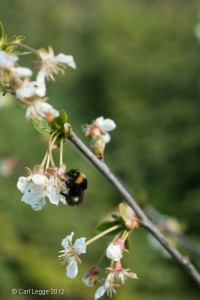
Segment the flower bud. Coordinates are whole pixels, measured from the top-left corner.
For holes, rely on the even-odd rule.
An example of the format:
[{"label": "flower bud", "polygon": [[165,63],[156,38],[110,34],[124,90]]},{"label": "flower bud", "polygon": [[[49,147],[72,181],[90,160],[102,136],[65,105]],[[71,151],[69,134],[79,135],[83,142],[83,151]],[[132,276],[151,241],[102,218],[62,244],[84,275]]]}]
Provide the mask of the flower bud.
[{"label": "flower bud", "polygon": [[104,154],[106,143],[102,138],[98,138],[94,140],[93,140],[91,144],[91,148],[95,155],[101,160],[105,159],[104,158]]},{"label": "flower bud", "polygon": [[64,133],[66,138],[69,137],[69,136],[71,132],[72,131],[71,126],[69,123],[65,123],[64,126]]}]

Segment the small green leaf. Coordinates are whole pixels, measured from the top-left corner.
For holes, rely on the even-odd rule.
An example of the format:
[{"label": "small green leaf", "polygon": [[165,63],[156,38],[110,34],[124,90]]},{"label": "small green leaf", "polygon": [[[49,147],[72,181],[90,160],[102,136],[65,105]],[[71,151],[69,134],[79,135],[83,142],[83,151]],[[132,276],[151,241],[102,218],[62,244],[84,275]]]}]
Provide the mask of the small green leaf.
[{"label": "small green leaf", "polygon": [[14,35],[12,36],[8,39],[8,41],[9,43],[14,42],[20,43],[24,41],[25,37],[21,35],[17,36],[18,35]]},{"label": "small green leaf", "polygon": [[114,213],[112,214],[111,215],[113,219],[117,219],[122,218],[120,216]]},{"label": "small green leaf", "polygon": [[59,116],[63,125],[67,122],[68,118],[68,117],[65,111],[63,109],[62,111],[61,109],[60,114]]},{"label": "small green leaf", "polygon": [[[17,55],[15,50],[17,49],[17,48],[20,44],[21,43],[24,41],[25,37],[21,35],[17,36],[18,35],[14,35],[12,36],[8,39],[6,44],[4,48],[5,48],[5,51],[11,54],[15,54]],[[14,45],[10,45],[10,43],[17,43]]]},{"label": "small green leaf", "polygon": [[98,225],[97,226],[95,229],[95,231],[100,232],[102,232],[116,225],[118,225],[120,226],[111,232],[107,234],[115,234],[122,231],[124,227],[123,226],[119,220],[114,220],[112,221],[107,221],[103,222]]},{"label": "small green leaf", "polygon": [[126,207],[124,203],[120,203],[119,206],[119,211],[123,220],[126,222],[127,217],[126,208]]},{"label": "small green leaf", "polygon": [[0,21],[0,38],[1,40],[4,35],[4,30],[3,25]]},{"label": "small green leaf", "polygon": [[125,241],[125,248],[129,251],[131,247],[130,238],[127,238]]},{"label": "small green leaf", "polygon": [[5,50],[5,49],[7,45],[7,35],[5,34],[3,34],[0,39],[0,48],[1,50]]},{"label": "small green leaf", "polygon": [[54,131],[59,131],[59,130],[63,131],[65,129],[63,128],[65,123],[66,123],[68,118],[67,115],[64,110],[61,110],[58,117],[54,118],[52,122],[50,122],[51,127],[53,130]]},{"label": "small green leaf", "polygon": [[35,119],[31,120],[33,121],[33,124],[37,131],[44,134],[50,134],[52,131],[52,129],[49,123],[44,119],[40,118],[41,119]]}]

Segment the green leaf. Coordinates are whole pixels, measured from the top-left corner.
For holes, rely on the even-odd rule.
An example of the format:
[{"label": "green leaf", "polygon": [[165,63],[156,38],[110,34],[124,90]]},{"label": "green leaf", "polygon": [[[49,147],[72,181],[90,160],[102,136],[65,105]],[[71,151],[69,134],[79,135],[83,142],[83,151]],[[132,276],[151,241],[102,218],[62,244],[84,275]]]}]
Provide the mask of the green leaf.
[{"label": "green leaf", "polygon": [[15,42],[20,43],[24,41],[25,37],[21,35],[17,36],[18,35],[14,35],[12,36],[8,39],[8,43]]},{"label": "green leaf", "polygon": [[0,21],[0,41],[4,35],[4,29],[2,23]]},{"label": "green leaf", "polygon": [[130,238],[127,238],[125,241],[125,247],[129,252],[131,248]]},{"label": "green leaf", "polygon": [[[20,43],[22,43],[24,41],[25,37],[21,35],[17,36],[18,35],[14,35],[12,36],[8,39],[6,44],[4,48],[5,48],[5,51],[11,54],[15,54],[17,55],[15,50],[16,50]],[[16,45],[9,45],[10,43],[14,43],[15,41]]]},{"label": "green leaf", "polygon": [[61,122],[63,125],[67,122],[68,118],[68,117],[65,111],[63,110],[61,110],[60,113],[59,117],[61,121]]},{"label": "green leaf", "polygon": [[0,49],[3,49],[3,51],[6,46],[7,44],[7,36],[4,32],[4,29],[2,23],[0,23]]},{"label": "green leaf", "polygon": [[66,123],[68,118],[66,112],[63,110],[61,110],[58,117],[54,118],[52,122],[50,122],[51,127],[53,130],[54,131],[64,131],[63,127],[65,123]]},{"label": "green leaf", "polygon": [[121,216],[124,221],[125,223],[127,219],[126,205],[124,203],[120,203],[119,206],[119,211]]},{"label": "green leaf", "polygon": [[107,221],[103,222],[96,226],[95,231],[100,232],[102,232],[116,225],[118,225],[120,226],[111,232],[107,234],[111,235],[109,234],[115,234],[122,231],[124,228],[123,224],[119,221],[121,220],[115,220],[111,221]]},{"label": "green leaf", "polygon": [[50,134],[52,131],[52,129],[49,123],[44,119],[40,118],[41,119],[35,119],[31,120],[33,121],[33,124],[37,131],[44,134]]}]

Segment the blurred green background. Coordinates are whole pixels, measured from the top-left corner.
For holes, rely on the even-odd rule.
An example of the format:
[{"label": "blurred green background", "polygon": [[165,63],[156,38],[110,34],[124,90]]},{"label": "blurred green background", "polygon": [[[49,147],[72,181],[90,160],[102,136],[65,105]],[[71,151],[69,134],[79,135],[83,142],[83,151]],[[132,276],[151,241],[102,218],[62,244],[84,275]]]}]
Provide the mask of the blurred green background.
[{"label": "blurred green background", "polygon": [[[103,0],[99,1],[61,0],[30,1],[20,0],[1,0],[0,18],[8,35],[21,34],[26,36],[26,43],[35,48],[53,46],[56,54],[61,52],[73,55],[77,64],[77,71],[67,69],[65,76],[57,76],[56,83],[48,82],[48,100],[58,109],[65,109],[75,132],[89,145],[89,140],[85,139],[81,131],[81,124],[88,123],[102,115],[113,119],[117,124],[117,129],[111,133],[112,139],[107,148],[105,160],[130,191],[135,194],[140,204],[150,203],[163,213],[174,216],[184,224],[186,235],[200,244],[199,230],[200,226],[200,124],[199,120],[200,106],[200,43],[194,34],[194,27],[199,21],[200,1],[166,0]],[[0,176],[0,298],[22,300],[44,298],[53,299],[92,300],[96,288],[86,288],[81,281],[81,276],[98,260],[109,240],[106,238],[90,246],[80,268],[78,277],[72,281],[65,276],[65,267],[60,266],[57,259],[57,252],[61,249],[60,241],[73,230],[76,237],[92,237],[96,223],[123,199],[114,189],[74,147],[67,142],[65,148],[65,161],[68,167],[79,167],[88,176],[89,186],[83,205],[77,208],[47,204],[42,211],[36,212],[20,201],[22,194],[15,188],[18,177],[25,174],[23,168],[41,162],[47,146],[47,141],[36,132],[31,123],[24,119],[25,112],[15,101],[12,106],[0,106],[0,161],[12,156],[19,162],[11,176]],[[140,229],[132,235],[132,249],[129,255],[125,255],[124,264],[139,275],[139,281],[127,280],[125,286],[119,288],[114,300],[126,299],[147,300],[199,299],[199,292],[196,286],[172,259],[167,259],[149,245],[145,229]],[[64,288],[64,295],[39,296],[33,295],[12,295],[11,288],[38,289]],[[179,249],[186,255],[191,256],[195,265],[200,268],[200,260],[178,244]],[[20,58],[21,65],[29,65],[33,57]]]}]

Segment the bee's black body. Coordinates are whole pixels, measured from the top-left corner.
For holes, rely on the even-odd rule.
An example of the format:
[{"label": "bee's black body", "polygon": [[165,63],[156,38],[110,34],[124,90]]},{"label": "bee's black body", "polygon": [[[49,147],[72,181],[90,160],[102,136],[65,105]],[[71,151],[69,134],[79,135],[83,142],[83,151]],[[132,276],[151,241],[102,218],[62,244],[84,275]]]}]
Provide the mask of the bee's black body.
[{"label": "bee's black body", "polygon": [[75,169],[70,169],[66,174],[66,178],[65,182],[66,188],[67,189],[66,193],[62,192],[61,191],[61,195],[65,196],[65,198],[68,204],[72,206],[78,205],[82,203],[84,195],[84,192],[87,188],[87,184],[88,186],[87,180],[84,174],[82,173],[81,173]]}]

